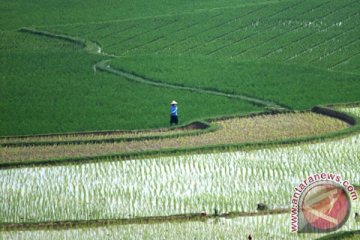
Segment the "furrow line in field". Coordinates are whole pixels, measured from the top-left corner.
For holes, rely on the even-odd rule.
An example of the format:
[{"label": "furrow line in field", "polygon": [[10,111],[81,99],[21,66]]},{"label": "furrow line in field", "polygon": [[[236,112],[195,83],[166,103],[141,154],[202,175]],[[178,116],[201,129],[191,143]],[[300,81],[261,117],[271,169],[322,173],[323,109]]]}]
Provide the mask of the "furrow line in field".
[{"label": "furrow line in field", "polygon": [[[200,20],[188,25],[189,26],[181,26],[180,29],[178,29],[174,31],[172,31],[172,34],[182,32],[180,31],[188,30],[194,27],[203,23],[203,20]],[[223,13],[220,13],[209,17],[209,19],[217,19],[215,18],[219,17],[223,15]]]},{"label": "furrow line in field", "polygon": [[258,44],[254,44],[254,45],[248,48],[244,49],[239,52],[231,56],[233,57],[237,57],[249,51],[257,48],[261,46],[265,45],[274,40],[281,37],[282,36],[292,31],[294,31],[303,27],[303,26],[299,25],[301,26],[296,27],[284,32],[279,34],[275,34],[275,35],[265,40]]},{"label": "furrow line in field", "polygon": [[[260,57],[261,58],[265,58],[270,56],[274,54],[279,50],[283,48],[285,48],[290,45],[294,43],[298,42],[305,39],[314,34],[318,32],[314,31],[298,39],[287,44],[283,45],[280,47],[274,50],[267,53]],[[336,11],[331,11],[323,16],[322,16],[318,18],[312,20],[314,21],[327,19],[325,18],[327,17],[338,12],[338,11],[347,7],[356,2],[352,2],[348,4],[347,4],[340,8],[335,10]],[[333,27],[334,25],[330,26]]]},{"label": "furrow line in field", "polygon": [[[210,52],[204,55],[209,56],[219,51],[220,51],[225,48],[236,45],[237,44],[250,38],[254,37],[254,36],[259,34],[259,31],[254,32],[256,33],[252,33],[231,43],[225,45]],[[234,31],[229,34],[232,34],[241,31],[242,29],[248,27],[246,26],[251,26],[252,23],[251,23],[247,25],[237,29]],[[270,26],[266,28],[265,31],[273,27],[271,26]]]},{"label": "furrow line in field", "polygon": [[352,31],[354,31],[358,28],[355,27],[354,28],[347,30],[338,34],[337,34],[331,38],[327,39],[324,40],[314,45],[310,46],[307,47],[307,48],[291,57],[284,61],[287,61],[285,62],[291,61],[303,55],[316,49],[322,45],[334,40]]},{"label": "furrow line in field", "polygon": [[285,12],[290,9],[296,7],[304,2],[300,1],[299,1],[293,5],[287,7],[282,9],[276,13],[270,16],[269,18],[272,18],[278,15],[283,13],[284,12]]},{"label": "furrow line in field", "polygon": [[[185,26],[180,26],[178,30],[177,28],[176,30],[171,32],[172,35],[176,34],[182,31],[191,29],[192,28],[203,23],[203,20],[201,20],[184,27]],[[164,46],[159,49],[153,50],[153,52],[155,51],[156,53],[169,47],[176,44],[187,40],[189,38],[185,38],[180,41],[174,42]],[[220,13],[210,17],[210,19],[213,19],[224,14]],[[149,43],[154,42],[153,40],[149,41]],[[163,39],[166,37],[162,36],[162,40]],[[148,43],[144,43],[145,46]],[[166,35],[168,34],[163,34]],[[134,47],[133,49],[135,49]],[[132,50],[131,48],[130,50]]]},{"label": "furrow line in field", "polygon": [[[245,27],[249,26],[253,23],[252,20],[248,20],[246,24],[242,26],[235,29],[235,30],[221,35],[216,38],[211,39],[206,43],[210,43],[224,37],[239,31]],[[205,31],[191,35],[190,37],[183,38],[181,41],[175,42],[171,44],[161,48],[155,51],[156,53],[160,51],[169,47],[174,46],[191,38],[198,35],[208,31],[208,30],[212,30],[217,28],[216,27],[214,28],[205,30]],[[263,18],[271,18],[279,13],[283,12],[287,9],[297,6],[300,2],[295,4],[284,9],[282,9],[278,12],[272,15],[265,17],[267,16],[260,16]],[[242,16],[237,19],[242,19],[249,16],[255,12],[256,12],[263,9],[265,7],[261,7],[261,8],[256,9],[247,13],[247,14]],[[241,42],[239,41],[235,41],[235,42],[222,47],[218,49],[219,50],[220,50],[235,43]],[[197,46],[192,47],[184,51],[188,51],[196,48],[197,47],[201,46],[202,44],[195,45]],[[196,24],[197,25],[202,23],[202,21],[201,21]],[[213,51],[217,52],[217,49]],[[210,54],[205,54],[208,55],[212,55]],[[218,14],[221,15],[223,14]]]},{"label": "furrow line in field", "polygon": [[[187,27],[182,27],[178,30],[174,32],[180,32],[184,30],[187,30],[202,23],[204,21],[200,21]],[[168,46],[164,46],[166,47],[161,48],[161,50],[166,48],[172,45],[174,45],[181,42],[185,41],[189,38],[187,37],[180,41],[173,43],[175,44],[171,44]],[[161,28],[162,28],[161,26],[160,28],[151,30],[146,32],[142,32],[145,34],[146,33],[150,33],[152,31],[156,31],[160,29]],[[211,17],[211,18],[215,18],[222,15],[222,13],[218,14],[215,14],[217,15]],[[118,44],[116,44],[114,45],[110,45],[110,47],[112,47],[116,45]],[[158,52],[160,50],[154,50]],[[177,22],[176,20],[175,22]],[[108,45],[107,47],[109,47]]]},{"label": "furrow line in field", "polygon": [[130,26],[115,32],[111,32],[102,36],[101,36],[96,39],[101,40],[105,39],[110,36],[114,36],[118,35],[118,34],[126,31],[138,26],[140,24],[134,24]]},{"label": "furrow line in field", "polygon": [[359,55],[360,55],[360,52],[356,52],[358,53],[352,55],[347,58],[340,61],[329,67],[330,71],[331,70],[341,65],[345,64],[351,59]]},{"label": "furrow line in field", "polygon": [[34,27],[40,28],[47,27],[47,28],[52,27],[58,27],[77,26],[81,26],[95,24],[100,24],[119,23],[132,21],[143,20],[147,20],[157,18],[157,19],[164,18],[169,18],[173,17],[191,15],[203,13],[207,13],[210,11],[227,10],[225,9],[243,8],[253,6],[265,5],[274,4],[279,4],[279,0],[270,0],[272,1],[267,1],[256,3],[251,3],[243,4],[228,6],[208,8],[196,9],[192,11],[186,11],[175,13],[165,14],[161,14],[150,16],[137,17],[118,19],[113,19],[100,21],[93,21],[81,22],[71,23],[55,24],[49,25],[43,24],[45,25],[38,25]]},{"label": "furrow line in field", "polygon": [[[173,42],[160,48],[154,50],[154,53],[158,53],[165,49],[176,45],[184,42],[193,36],[195,36],[199,34],[197,33],[189,36],[185,37],[178,41]],[[199,21],[197,21],[197,22],[186,27],[184,27],[178,30],[173,32],[174,33],[176,34],[182,31],[188,30],[196,26],[203,24],[203,20]],[[217,14],[219,15],[215,15],[212,19],[222,15],[223,14]]]},{"label": "furrow line in field", "polygon": [[[183,42],[187,40],[189,38],[185,37],[178,41],[173,42],[162,47],[154,50],[154,53],[158,53],[167,48],[171,47],[175,45]],[[191,29],[192,28],[203,23],[203,21],[202,20],[195,23],[185,27],[179,29],[179,30],[172,32],[172,34],[176,34],[182,31]],[[218,16],[223,15],[221,14],[216,16],[212,18],[214,18]]]},{"label": "furrow line in field", "polygon": [[310,11],[310,12],[314,12],[315,10],[319,9],[325,5],[331,3],[331,0],[325,2],[323,3],[319,3],[321,4],[314,6],[316,7],[310,8],[312,9],[304,12],[297,16],[297,17],[305,14],[309,12]]},{"label": "furrow line in field", "polygon": [[[216,41],[227,36],[235,33],[240,31],[244,28],[251,26],[253,23],[253,22],[250,18],[250,20],[246,22],[247,23],[233,30],[215,37],[207,41],[206,40],[206,44]],[[297,3],[292,6],[287,7],[284,9],[282,9],[276,13],[272,15],[268,16],[261,16],[260,20],[261,19],[265,19],[263,18],[269,19],[273,18],[276,15],[280,13],[285,11],[285,10],[298,5],[298,3]],[[242,42],[240,41],[235,41],[235,42],[228,44],[225,45],[219,48],[214,50],[209,53],[204,54],[206,55],[211,55],[216,52],[234,44],[237,43]],[[186,50],[184,51],[189,51],[194,49],[203,45],[204,44],[199,44]],[[260,32],[256,32],[256,33],[251,35],[251,37],[258,34]],[[244,18],[244,16],[241,17]],[[249,14],[245,15],[246,16]]]},{"label": "furrow line in field", "polygon": [[344,49],[355,44],[356,43],[360,41],[360,39],[358,38],[356,38],[344,45],[341,45],[334,49],[332,51],[322,55],[322,56],[317,57],[312,59],[307,62],[312,63],[313,63],[317,62],[322,61],[326,58],[338,52],[339,50]]},{"label": "furrow line in field", "polygon": [[101,26],[94,29],[90,29],[90,30],[84,32],[80,32],[81,35],[84,36],[90,33],[94,33],[103,29],[107,28],[108,26],[109,25],[105,25],[101,24]]},{"label": "furrow line in field", "polygon": [[[232,31],[227,32],[213,38],[207,41],[206,41],[205,45],[207,45],[218,40],[230,35],[238,32],[247,27],[252,25],[254,23],[252,22],[247,23],[249,24],[243,25],[241,26]],[[228,44],[227,44],[210,52],[211,53],[207,53],[204,55],[211,55],[211,54],[223,49],[236,43],[241,42],[238,40]],[[248,35],[248,36],[252,36],[255,34],[250,34],[252,35]],[[242,40],[246,39],[248,38],[244,38]],[[203,45],[201,44],[197,46],[199,46]]]},{"label": "furrow line in field", "polygon": [[[254,10],[247,13],[246,15],[242,16],[238,16],[234,18],[227,20],[221,23],[214,26],[208,28],[200,32],[197,32],[188,36],[184,38],[180,41],[175,42],[172,46],[176,46],[176,45],[181,43],[192,38],[218,28],[225,25],[242,18],[248,16],[249,16],[258,11],[263,9],[264,8],[268,6],[266,5],[259,7]],[[197,44],[196,46],[192,46],[189,48],[184,50],[183,52],[185,52],[195,48],[202,45],[203,44]]]},{"label": "furrow line in field", "polygon": [[[310,48],[307,48],[302,51],[301,51],[290,57],[282,61],[285,62],[290,61],[306,53],[309,49]],[[306,39],[311,36],[318,33],[319,32],[315,31],[311,33],[310,34],[303,38],[301,38],[295,41],[290,42],[288,45],[284,45],[284,47],[288,47],[293,44],[305,39]],[[360,15],[357,12],[343,20],[343,22],[345,22],[349,20],[355,16]],[[326,31],[336,26],[337,25],[333,24],[332,25],[328,27],[321,31]],[[342,32],[341,34],[343,34]]]},{"label": "furrow line in field", "polygon": [[[76,24],[76,23],[72,25],[62,26],[60,25],[56,27],[66,27],[67,30],[72,32],[76,29],[80,28],[84,26],[84,24]],[[47,26],[37,26],[40,27],[49,27]],[[67,27],[67,26],[71,26],[72,27]],[[100,24],[102,23],[97,23]],[[52,26],[55,27],[57,26]]]},{"label": "furrow line in field", "polygon": [[114,47],[123,43],[134,39],[142,35],[144,35],[151,32],[156,31],[162,28],[169,26],[178,22],[177,20],[176,20],[169,23],[164,24],[160,26],[157,26],[152,29],[142,32],[139,33],[122,40],[119,41],[113,44],[108,45],[107,47]]},{"label": "furrow line in field", "polygon": [[341,10],[353,4],[358,3],[358,1],[353,1],[351,2],[347,4],[346,4],[340,8],[335,9],[335,11],[331,11],[327,14],[321,17],[324,18],[325,18],[335,13],[336,13]]},{"label": "furrow line in field", "polygon": [[165,38],[164,36],[159,36],[161,37],[157,37],[147,42],[143,43],[139,45],[137,45],[126,50],[128,51],[126,52],[131,51],[132,51],[145,46],[148,45],[149,45]]},{"label": "furrow line in field", "polygon": [[[232,57],[236,57],[241,55],[251,50],[255,49],[268,43],[291,32],[295,31],[304,27],[305,26],[301,25],[297,27],[296,27],[284,32],[274,36],[261,42],[261,43],[253,45],[253,46],[243,50],[233,55],[232,56]],[[319,8],[325,4],[326,3],[322,4],[321,4],[313,8],[312,11]],[[306,11],[297,16],[299,16],[309,13]],[[254,35],[258,35],[259,33],[260,32],[256,32],[258,33]],[[317,17],[315,20],[318,19]]]},{"label": "furrow line in field", "polygon": [[314,34],[316,32],[312,32],[308,34],[291,42],[288,44],[282,46],[261,56],[260,58],[266,58],[271,56],[280,50],[287,47],[292,44],[299,42]]},{"label": "furrow line in field", "polygon": [[251,37],[252,34],[249,35],[243,38],[229,44],[227,44],[209,52],[204,55],[206,56],[210,56],[216,53],[217,52],[222,50],[225,49],[225,48],[237,43],[238,43]]}]

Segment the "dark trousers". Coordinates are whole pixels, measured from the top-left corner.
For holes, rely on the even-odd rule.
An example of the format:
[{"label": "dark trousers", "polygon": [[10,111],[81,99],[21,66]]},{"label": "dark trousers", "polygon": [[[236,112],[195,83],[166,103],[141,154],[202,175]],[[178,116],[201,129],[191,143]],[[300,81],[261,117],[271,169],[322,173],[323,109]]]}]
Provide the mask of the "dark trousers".
[{"label": "dark trousers", "polygon": [[171,114],[170,119],[170,125],[177,124],[178,124],[178,116],[172,116]]}]

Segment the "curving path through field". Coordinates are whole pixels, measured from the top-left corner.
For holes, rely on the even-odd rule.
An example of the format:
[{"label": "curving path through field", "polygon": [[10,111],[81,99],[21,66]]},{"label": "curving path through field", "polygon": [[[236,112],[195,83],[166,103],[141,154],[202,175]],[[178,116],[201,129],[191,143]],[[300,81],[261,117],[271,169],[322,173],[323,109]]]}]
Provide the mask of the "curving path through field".
[{"label": "curving path through field", "polygon": [[[205,146],[210,143],[202,141],[212,140],[211,144],[232,144],[242,142],[279,140],[279,136],[284,137],[284,133],[287,133],[284,139],[303,137],[311,135],[327,134],[330,131],[337,131],[347,127],[347,124],[336,119],[313,113],[307,112],[303,113],[291,113],[248,117],[217,120],[216,124],[220,125],[220,130],[208,133],[207,137],[201,136],[183,136],[183,138],[173,138],[170,142],[168,138],[163,142],[153,140],[137,142],[156,148],[167,142],[172,143],[167,147],[176,147],[177,145],[185,143],[185,147],[191,147],[197,141]],[[115,224],[156,223],[174,221],[193,221],[205,220],[209,218],[246,216],[263,215],[282,213],[288,212],[288,209],[272,209],[271,211],[259,212],[236,212],[217,215],[217,214],[196,213],[192,214],[184,214],[162,217],[153,216],[136,219],[107,219],[76,221],[59,221],[55,222],[51,221],[45,222],[0,224],[0,229],[10,230],[29,229],[66,229],[70,227],[82,227]],[[147,79],[122,70],[113,69],[108,63],[108,61],[103,61],[94,65],[94,69],[107,72],[121,76],[133,81],[160,87],[173,88],[181,90],[192,91],[240,99],[252,103],[279,110],[286,110],[281,106],[274,103],[254,98],[241,95],[235,95],[198,88],[193,88],[162,83]],[[49,147],[31,147],[15,148],[9,147],[0,153],[4,154],[0,159],[5,159],[9,156],[15,156],[14,161],[21,159],[29,160],[37,160],[48,153],[52,151]],[[76,154],[68,157],[84,156],[92,150],[94,151],[94,156],[99,155],[99,149],[97,149],[95,144],[90,144],[79,147],[71,144],[63,147],[57,146],[50,147],[61,153],[68,152]],[[66,36],[26,29],[24,31],[51,37],[59,38],[81,44],[91,53],[101,53],[101,49],[97,44],[82,40]],[[130,144],[126,144],[126,150],[138,149],[141,145],[134,145],[132,149]],[[110,147],[110,152],[114,151],[113,143],[105,145]],[[50,158],[55,157],[62,157],[57,155],[51,155]],[[14,152],[5,152],[12,148]],[[227,141],[224,142],[224,135]],[[109,139],[114,138],[111,135]],[[111,56],[104,53],[101,54]]]},{"label": "curving path through field", "polygon": [[108,64],[109,60],[105,60],[98,63],[94,65],[96,69],[123,77],[132,81],[159,87],[171,88],[172,89],[182,90],[208,94],[227,97],[230,98],[234,98],[246,101],[256,105],[262,106],[273,109],[280,110],[286,110],[286,108],[277,104],[273,102],[263,100],[243,95],[235,94],[231,94],[219,91],[209,90],[201,88],[197,88],[177,85],[173,84],[164,83],[152,80],[148,78],[142,77],[124,70],[116,69],[112,67]]},{"label": "curving path through field", "polygon": [[[182,86],[174,84],[170,84],[157,81],[147,78],[139,76],[133,73],[129,72],[125,70],[115,69],[108,64],[111,59],[98,62],[93,67],[94,71],[98,70],[121,76],[131,81],[150,85],[158,87],[169,88],[173,89],[182,90],[226,97],[239,99],[256,105],[266,107],[266,108],[279,110],[282,111],[289,109],[286,107],[271,101],[264,100],[250,96],[243,95],[237,94],[230,94],[225,92],[193,87]],[[95,54],[99,54],[110,57],[120,57],[115,55],[104,52],[99,44],[86,40],[66,35],[61,34],[57,34],[45,31],[42,31],[30,28],[23,28],[19,31],[43,36],[47,37],[60,39],[83,45],[85,50],[90,53]]]}]

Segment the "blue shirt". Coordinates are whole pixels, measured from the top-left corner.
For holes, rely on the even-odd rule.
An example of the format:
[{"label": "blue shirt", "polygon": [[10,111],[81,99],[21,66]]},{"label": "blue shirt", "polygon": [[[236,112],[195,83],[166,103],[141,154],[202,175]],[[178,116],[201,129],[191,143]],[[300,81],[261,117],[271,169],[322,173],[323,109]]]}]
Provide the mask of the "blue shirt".
[{"label": "blue shirt", "polygon": [[177,116],[178,115],[177,111],[178,109],[176,105],[171,105],[170,111],[170,115],[173,116]]}]

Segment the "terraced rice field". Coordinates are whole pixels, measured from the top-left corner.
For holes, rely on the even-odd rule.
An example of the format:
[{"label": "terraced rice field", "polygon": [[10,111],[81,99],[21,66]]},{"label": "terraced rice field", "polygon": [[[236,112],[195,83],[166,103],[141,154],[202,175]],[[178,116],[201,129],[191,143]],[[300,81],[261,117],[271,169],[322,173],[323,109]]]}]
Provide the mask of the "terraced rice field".
[{"label": "terraced rice field", "polygon": [[316,0],[282,1],[222,8],[161,16],[151,18],[98,22],[87,24],[71,24],[43,27],[37,29],[75,36],[96,42],[101,46],[103,52],[112,56],[111,66],[160,82],[242,95],[273,102],[291,109],[308,109],[318,104],[358,101],[359,80],[357,81],[360,67],[359,56],[359,3],[353,0],[338,1]]},{"label": "terraced rice field", "polygon": [[[69,158],[127,153],[143,151],[154,151],[172,149],[180,149],[232,144],[234,145],[244,143],[271,141],[276,141],[288,139],[305,137],[311,135],[319,135],[347,128],[348,124],[340,120],[309,112],[304,113],[294,113],[271,115],[262,115],[251,117],[233,118],[225,120],[214,121],[212,124],[220,126],[218,130],[197,135],[193,136],[175,136],[174,138],[144,139],[141,141],[123,141],[107,143],[93,144],[85,141],[83,144],[58,144],[56,138],[53,144],[42,146],[26,146],[4,147],[0,148],[0,158],[2,162],[18,162],[32,160],[41,160],[65,158]],[[78,136],[80,141],[83,139]],[[89,139],[86,136],[84,140]],[[12,141],[11,138],[6,141]]]},{"label": "terraced rice field", "polygon": [[[123,77],[106,74],[99,72],[94,73],[93,65],[104,59],[104,56],[91,54],[85,51],[81,44],[22,32],[0,31],[0,58],[3,63],[0,67],[2,77],[0,82],[1,98],[0,112],[1,110],[0,136],[28,135],[71,132],[124,130],[164,128],[169,126],[168,111],[170,100],[175,99],[180,102],[181,124],[204,118],[260,111],[264,108],[245,102],[220,96],[210,96],[206,94],[174,89],[166,89],[130,82]],[[209,106],[205,107],[195,103],[207,102]]]},{"label": "terraced rice field", "polygon": [[327,68],[341,70],[345,69],[357,71],[356,65],[358,54],[358,30],[357,26],[359,19],[358,9],[359,3],[353,0],[337,1],[320,0],[320,1],[306,0],[308,1],[283,1],[278,3],[260,4],[252,6],[216,9],[210,11],[191,14],[183,14],[133,21],[94,23],[87,26],[78,24],[54,27],[57,31],[65,32],[101,42],[105,50],[110,51],[118,55],[170,54],[174,55],[183,54],[217,56],[225,56],[244,59],[261,59],[304,64],[304,63],[313,64]]},{"label": "terraced rice field", "polygon": [[[359,2],[354,0],[258,1],[208,1],[200,3],[189,1],[177,1],[165,4],[157,0],[146,10],[134,6],[149,6],[140,0],[130,3],[111,1],[105,5],[92,0],[85,6],[79,3],[61,4],[53,0],[46,5],[43,13],[24,1],[18,0],[32,12],[24,15],[9,17],[8,27],[1,23],[1,56],[6,65],[3,69],[5,79],[1,87],[4,91],[2,110],[7,113],[0,128],[0,135],[16,135],[103,130],[155,128],[168,126],[166,104],[176,98],[182,104],[181,121],[185,122],[217,116],[261,111],[265,105],[254,105],[254,101],[245,101],[244,97],[275,104],[284,108],[307,110],[316,105],[359,101],[358,94],[360,87],[358,79],[360,66],[359,57]],[[130,83],[131,79],[102,73],[93,74],[94,64],[110,59],[110,66],[158,82],[188,89],[166,90]],[[35,37],[27,32],[18,33],[13,30],[26,27],[79,38],[86,42],[92,41],[101,47],[101,53],[85,54],[79,42],[52,38],[48,35]],[[194,88],[204,91],[220,92],[224,97],[189,92]],[[13,14],[23,11],[7,1],[0,5],[7,9],[13,9]],[[236,100],[227,98],[226,94],[235,94],[244,98]],[[48,46],[53,40],[61,46]],[[37,79],[31,85],[25,78]],[[116,11],[119,5],[128,12]],[[48,80],[44,75],[58,80],[54,82]],[[17,92],[18,86],[22,86],[24,91]],[[63,9],[59,14],[54,6]],[[208,102],[207,107],[203,107],[202,102]],[[92,7],[98,4],[97,12]],[[66,55],[62,54],[62,49],[66,49]],[[49,101],[42,101],[45,96]],[[21,69],[13,70],[20,65]],[[142,101],[143,97],[149,101]]]},{"label": "terraced rice field", "polygon": [[337,108],[340,110],[346,113],[348,113],[352,114],[356,116],[360,116],[360,108],[354,106],[354,107],[341,108]]},{"label": "terraced rice field", "polygon": [[[315,239],[327,234],[290,234],[290,215],[291,199],[295,186],[308,176],[318,172],[336,173],[354,185],[360,186],[359,80],[360,72],[360,2],[355,0],[208,0],[204,1],[182,0],[83,1],[73,0],[50,0],[40,3],[21,0],[2,0],[0,6],[3,17],[0,21],[0,157],[0,239],[246,239],[249,234],[255,239]],[[168,103],[174,99],[178,101],[181,127],[168,128]],[[360,205],[358,200],[353,202],[349,220],[340,231],[360,231],[360,226],[353,216],[360,211]],[[322,107],[323,114],[314,113],[313,106],[330,104],[334,110],[349,114],[352,118]],[[256,210],[259,203],[265,203],[269,209],[265,211]]]},{"label": "terraced rice field", "polygon": [[61,143],[82,142],[101,141],[121,139],[137,139],[147,137],[155,137],[159,136],[164,137],[168,137],[180,135],[186,133],[191,133],[195,132],[199,129],[210,127],[200,123],[200,125],[195,123],[196,124],[190,124],[183,127],[174,128],[170,129],[165,128],[163,129],[145,130],[127,131],[104,131],[92,132],[70,133],[42,135],[31,135],[8,137],[4,137],[0,138],[0,143],[4,146],[12,144],[14,145],[29,144],[42,144]]},{"label": "terraced rice field", "polygon": [[[305,235],[296,235],[288,232],[288,214],[281,215],[258,216],[234,219],[213,219],[205,221],[168,223],[156,224],[116,225],[94,228],[85,228],[53,231],[51,230],[27,231],[7,232],[3,234],[4,239],[25,239],[29,238],[44,239],[52,238],[50,239],[102,239],[106,238],[115,239],[190,239],[246,239],[250,233],[254,239],[315,239],[320,236],[319,234]],[[357,223],[352,219],[350,223],[341,230],[347,230],[357,228]]]},{"label": "terraced rice field", "polygon": [[[2,181],[0,187],[0,218],[3,223],[19,223],[79,220],[114,219],[130,219],[138,217],[165,216],[178,214],[206,212],[210,214],[222,214],[228,212],[256,212],[256,203],[265,202],[272,209],[285,209],[290,207],[290,200],[294,186],[310,175],[317,172],[334,172],[356,185],[360,184],[359,166],[360,135],[356,135],[324,143],[304,144],[295,146],[246,151],[165,157],[150,159],[91,163],[87,164],[1,170],[0,174]],[[122,237],[133,238],[140,235],[147,239],[153,236],[173,237],[180,231],[186,229],[184,237],[193,236],[225,237],[231,239],[243,236],[247,232],[259,237],[268,237],[280,239],[299,238],[309,239],[309,236],[289,235],[289,214],[268,216],[246,217],[231,219],[220,219],[216,221],[173,223],[109,226],[61,231],[42,230],[26,232],[6,231],[1,233],[9,237],[32,236],[42,238],[46,236],[62,237],[75,235],[81,238],[97,238],[105,234],[112,238]],[[358,225],[351,219],[345,229],[358,229]],[[353,212],[359,211],[360,204],[354,203]],[[270,224],[279,223],[273,228],[268,228],[266,223]],[[358,108],[349,110],[355,114],[360,113]],[[319,235],[310,235],[311,238]],[[234,230],[229,233],[230,228]]]},{"label": "terraced rice field", "polygon": [[[313,173],[324,171],[337,173],[355,184],[360,184],[358,157],[359,149],[359,135],[345,140],[296,147],[269,149],[247,152],[240,152],[157,158],[155,159],[125,161],[45,168],[31,168],[7,170],[1,170],[3,203],[12,203],[2,205],[2,219],[6,222],[14,222],[76,220],[127,218],[150,216],[162,216],[205,211],[212,214],[216,208],[220,213],[231,212],[256,212],[256,203],[265,202],[273,208],[288,208],[294,185]],[[46,188],[40,186],[46,183]]]}]

